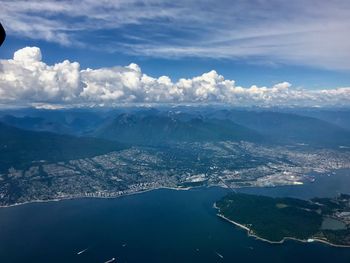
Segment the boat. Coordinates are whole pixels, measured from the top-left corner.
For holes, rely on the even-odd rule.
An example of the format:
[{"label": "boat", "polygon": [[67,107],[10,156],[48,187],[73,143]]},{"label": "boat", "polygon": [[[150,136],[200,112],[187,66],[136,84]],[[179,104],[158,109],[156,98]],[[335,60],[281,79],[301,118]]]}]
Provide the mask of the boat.
[{"label": "boat", "polygon": [[224,257],[224,256],[217,252],[215,252],[217,256],[221,258],[222,260]]},{"label": "boat", "polygon": [[77,255],[81,255],[82,254],[88,250],[88,248],[85,249],[78,252],[77,251]]},{"label": "boat", "polygon": [[117,259],[113,258],[104,262],[105,263],[110,263],[115,261]]}]

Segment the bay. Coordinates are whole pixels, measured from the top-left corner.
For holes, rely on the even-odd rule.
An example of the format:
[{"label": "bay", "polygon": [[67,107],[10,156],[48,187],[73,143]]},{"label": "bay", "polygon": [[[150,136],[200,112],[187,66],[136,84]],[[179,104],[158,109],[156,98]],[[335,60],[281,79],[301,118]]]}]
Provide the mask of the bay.
[{"label": "bay", "polygon": [[[0,209],[0,262],[103,262],[115,257],[118,262],[283,262],[350,262],[350,249],[333,247],[320,243],[303,243],[291,240],[281,244],[270,244],[247,236],[246,232],[223,220],[216,216],[216,212],[212,204],[231,190],[216,187],[192,189],[188,191],[179,191],[163,189],[112,199],[80,199],[41,203],[34,203]],[[333,196],[339,193],[350,193],[350,170],[343,170],[331,175],[315,175],[317,181],[305,185],[268,188],[245,188],[238,191],[273,196],[288,196],[308,199],[315,196]],[[78,256],[77,252],[88,249]]]}]

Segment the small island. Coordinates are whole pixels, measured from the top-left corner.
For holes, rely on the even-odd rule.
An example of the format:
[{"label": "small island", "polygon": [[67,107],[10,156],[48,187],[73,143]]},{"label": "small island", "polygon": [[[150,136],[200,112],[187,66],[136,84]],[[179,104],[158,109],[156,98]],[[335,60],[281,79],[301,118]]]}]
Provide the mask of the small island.
[{"label": "small island", "polygon": [[292,198],[275,198],[264,196],[236,193],[231,193],[215,203],[214,206],[218,211],[218,216],[248,231],[248,235],[273,243],[281,243],[287,239],[294,239],[305,242],[310,242],[317,241],[326,243],[330,245],[350,247],[350,195],[342,194],[334,198],[314,198],[310,200],[304,200]]}]

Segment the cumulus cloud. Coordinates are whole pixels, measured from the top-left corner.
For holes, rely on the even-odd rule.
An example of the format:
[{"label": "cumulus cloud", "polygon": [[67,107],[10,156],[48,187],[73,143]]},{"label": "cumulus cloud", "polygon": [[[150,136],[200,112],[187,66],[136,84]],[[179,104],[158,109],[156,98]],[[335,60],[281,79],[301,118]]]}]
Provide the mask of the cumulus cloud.
[{"label": "cumulus cloud", "polygon": [[189,79],[182,78],[175,82],[166,76],[155,78],[143,73],[140,67],[133,63],[124,67],[115,67],[95,69],[80,69],[79,63],[66,60],[60,63],[49,65],[42,61],[42,57],[40,49],[36,47],[26,47],[15,52],[13,59],[5,60],[0,60],[0,104],[15,104],[19,106],[31,105],[37,107],[47,107],[51,108],[83,106],[129,104],[136,103],[222,103],[235,106],[350,106],[350,88],[345,88],[318,90],[297,89],[287,82],[279,83],[271,87],[261,87],[254,85],[247,88],[237,86],[234,80],[228,80],[214,70]]},{"label": "cumulus cloud", "polygon": [[65,102],[74,101],[79,97],[83,87],[83,83],[80,78],[80,65],[76,62],[71,63],[67,60],[52,66],[48,65],[41,61],[42,57],[40,49],[36,47],[26,47],[15,52],[12,60],[0,60],[0,101],[9,103],[50,101]]}]

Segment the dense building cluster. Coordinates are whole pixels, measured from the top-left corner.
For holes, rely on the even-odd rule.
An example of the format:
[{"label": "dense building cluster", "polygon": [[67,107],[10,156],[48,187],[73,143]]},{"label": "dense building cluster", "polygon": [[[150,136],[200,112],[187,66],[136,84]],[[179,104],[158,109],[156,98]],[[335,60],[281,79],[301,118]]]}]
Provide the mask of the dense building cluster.
[{"label": "dense building cluster", "polygon": [[37,200],[47,200],[82,197],[112,197],[165,187],[183,189],[196,186],[212,186],[217,185],[231,188],[253,186],[261,187],[266,186],[295,185],[314,180],[309,172],[318,172],[323,173],[342,168],[350,168],[350,153],[344,150],[314,149],[300,145],[288,146],[276,146],[256,144],[247,142],[236,142],[225,141],[209,143],[181,143],[161,148],[143,147],[134,147],[89,158],[73,160],[65,162],[49,163],[44,160],[34,163],[28,169],[22,170],[12,168],[0,175],[0,199],[3,206]]}]

